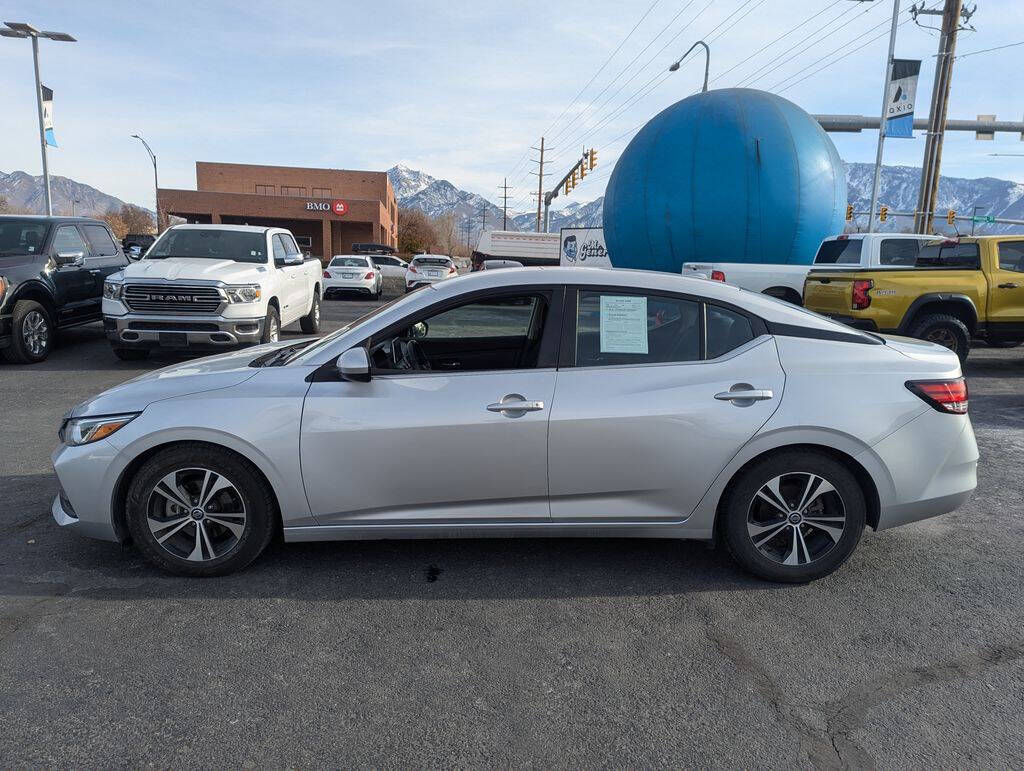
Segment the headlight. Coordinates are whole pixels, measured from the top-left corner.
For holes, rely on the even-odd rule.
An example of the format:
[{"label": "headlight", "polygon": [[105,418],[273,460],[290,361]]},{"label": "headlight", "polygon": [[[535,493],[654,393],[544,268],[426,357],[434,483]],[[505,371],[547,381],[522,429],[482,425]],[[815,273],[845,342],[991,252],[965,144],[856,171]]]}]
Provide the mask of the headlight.
[{"label": "headlight", "polygon": [[258,301],[261,296],[261,290],[259,285],[254,285],[226,286],[224,290],[230,303],[245,303]]},{"label": "headlight", "polygon": [[119,282],[104,281],[103,288],[103,298],[106,299],[119,300],[123,295],[123,284]]},{"label": "headlight", "polygon": [[8,284],[7,280],[2,276],[0,276],[0,301],[2,301],[4,297]]},{"label": "headlight", "polygon": [[126,414],[94,417],[72,418],[66,420],[60,428],[59,437],[62,442],[69,446],[78,446],[94,442],[107,437],[111,435],[135,418],[140,413],[130,413]]}]

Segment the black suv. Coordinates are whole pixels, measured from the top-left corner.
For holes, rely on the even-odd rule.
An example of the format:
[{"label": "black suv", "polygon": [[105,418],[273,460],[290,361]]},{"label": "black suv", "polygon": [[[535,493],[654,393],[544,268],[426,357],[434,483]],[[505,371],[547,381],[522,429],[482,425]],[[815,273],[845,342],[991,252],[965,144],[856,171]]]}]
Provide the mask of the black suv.
[{"label": "black suv", "polygon": [[35,363],[47,358],[58,329],[102,319],[102,292],[105,278],[126,266],[128,261],[105,222],[87,218],[14,215],[0,215],[0,350],[9,361],[20,363]]}]

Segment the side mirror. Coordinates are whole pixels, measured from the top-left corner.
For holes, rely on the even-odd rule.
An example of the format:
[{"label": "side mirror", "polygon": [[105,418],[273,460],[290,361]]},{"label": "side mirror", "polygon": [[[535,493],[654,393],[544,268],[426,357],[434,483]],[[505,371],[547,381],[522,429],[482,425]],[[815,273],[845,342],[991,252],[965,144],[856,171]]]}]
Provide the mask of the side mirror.
[{"label": "side mirror", "polygon": [[359,382],[369,382],[370,378],[370,366],[366,348],[356,347],[348,350],[341,354],[337,361],[337,367],[343,380]]},{"label": "side mirror", "polygon": [[67,252],[61,252],[57,253],[57,262],[60,267],[68,266],[77,267],[81,267],[84,263],[85,252],[81,251],[69,251]]}]

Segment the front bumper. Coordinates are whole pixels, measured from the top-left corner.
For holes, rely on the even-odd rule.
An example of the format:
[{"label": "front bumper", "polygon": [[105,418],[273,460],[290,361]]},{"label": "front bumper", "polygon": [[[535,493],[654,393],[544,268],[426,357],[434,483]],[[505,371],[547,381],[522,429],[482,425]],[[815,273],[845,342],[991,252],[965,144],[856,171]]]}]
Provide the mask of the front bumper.
[{"label": "front bumper", "polygon": [[88,537],[109,541],[122,542],[126,536],[114,523],[112,503],[114,488],[126,464],[117,448],[105,440],[77,447],[61,445],[52,453],[51,461],[60,485],[60,491],[55,497],[51,509],[54,520],[61,527]]},{"label": "front bumper", "polygon": [[164,316],[136,314],[121,316],[104,316],[104,330],[112,346],[123,348],[151,349],[156,348],[179,348],[221,350],[235,346],[261,343],[265,318],[229,319],[218,316]]}]

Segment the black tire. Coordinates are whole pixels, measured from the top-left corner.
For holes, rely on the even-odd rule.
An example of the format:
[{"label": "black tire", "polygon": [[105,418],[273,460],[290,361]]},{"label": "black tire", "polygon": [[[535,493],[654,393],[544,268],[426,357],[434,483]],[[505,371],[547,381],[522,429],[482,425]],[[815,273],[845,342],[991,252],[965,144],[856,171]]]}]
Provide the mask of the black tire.
[{"label": "black tire", "polygon": [[[720,531],[731,555],[740,566],[754,575],[776,582],[805,583],[831,574],[846,561],[858,543],[866,521],[865,496],[854,474],[843,464],[829,455],[809,450],[783,450],[753,464],[730,487],[719,516]],[[784,515],[757,494],[777,477],[782,480],[775,488],[781,491],[790,514]],[[819,477],[832,485],[832,491],[824,491],[816,481],[813,486],[811,500],[804,508],[809,513],[806,520],[801,512],[793,510],[800,505],[796,500],[810,483],[810,474]],[[836,517],[840,510],[845,516],[838,539],[832,533],[839,528]],[[755,536],[747,527],[761,530],[756,537],[764,539],[755,545]],[[796,551],[796,564],[783,564]],[[818,520],[817,526],[808,523],[811,519]],[[797,524],[789,518],[796,514]]]},{"label": "black tire", "polygon": [[281,331],[280,326],[280,316],[278,310],[274,305],[270,305],[266,315],[261,339],[261,343],[275,342],[279,340]]},{"label": "black tire", "polygon": [[116,347],[112,348],[114,354],[119,360],[126,361],[140,361],[148,358],[150,354],[150,350],[146,349],[139,349]]},{"label": "black tire", "polygon": [[970,334],[965,324],[957,317],[945,314],[930,314],[915,320],[910,330],[910,336],[942,345],[955,352],[962,363],[966,362],[970,349]]},{"label": "black tire", "polygon": [[[162,569],[175,574],[194,577],[208,577],[228,574],[246,567],[265,549],[277,527],[277,510],[272,491],[252,464],[226,449],[199,443],[184,443],[159,452],[143,464],[131,481],[126,500],[127,525],[133,541],[148,560]],[[153,492],[159,482],[173,472],[188,486],[187,475],[204,478],[192,472],[197,469],[210,471],[228,480],[244,507],[244,517],[240,536],[210,519],[202,524],[205,532],[201,533],[191,514],[183,514],[184,526],[174,533],[177,514],[169,512],[165,494]],[[171,525],[157,532],[168,546],[161,545],[151,527],[150,514],[169,517]],[[187,551],[194,537],[200,540],[200,559],[195,562],[182,555],[181,543]],[[226,537],[225,551],[218,555],[209,548],[222,537]],[[211,497],[211,503],[227,493],[222,491]]]},{"label": "black tire", "polygon": [[315,334],[319,332],[321,315],[321,302],[319,293],[315,291],[313,297],[311,308],[309,313],[300,319],[300,327],[303,332],[309,334]]},{"label": "black tire", "polygon": [[47,358],[54,342],[55,332],[51,316],[44,306],[33,300],[20,300],[15,303],[11,323],[11,344],[3,350],[4,357],[12,363],[27,364],[39,363]]}]

